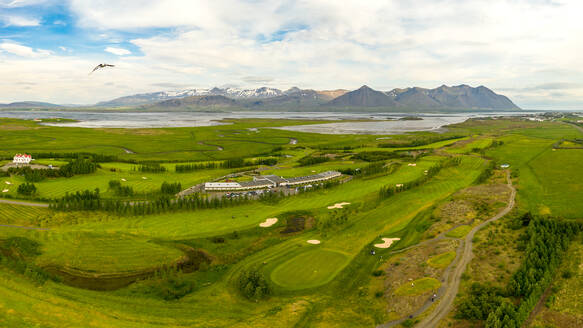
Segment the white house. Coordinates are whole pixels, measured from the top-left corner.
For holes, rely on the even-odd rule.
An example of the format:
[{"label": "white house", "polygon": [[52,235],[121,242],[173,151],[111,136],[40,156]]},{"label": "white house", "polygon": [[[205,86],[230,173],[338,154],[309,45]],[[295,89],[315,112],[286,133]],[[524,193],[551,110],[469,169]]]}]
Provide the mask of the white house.
[{"label": "white house", "polygon": [[31,156],[32,155],[23,154],[16,154],[13,159],[13,163],[18,164],[28,164],[33,160]]}]

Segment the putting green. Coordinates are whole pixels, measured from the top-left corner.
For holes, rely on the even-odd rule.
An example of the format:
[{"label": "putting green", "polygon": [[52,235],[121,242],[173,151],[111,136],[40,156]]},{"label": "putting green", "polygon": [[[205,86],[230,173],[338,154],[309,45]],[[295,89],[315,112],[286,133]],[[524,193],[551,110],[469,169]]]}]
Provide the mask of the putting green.
[{"label": "putting green", "polygon": [[436,279],[429,277],[425,277],[412,281],[413,282],[408,282],[402,285],[395,291],[395,295],[404,296],[419,295],[432,290],[436,291],[442,284]]},{"label": "putting green", "polygon": [[432,257],[428,259],[427,264],[433,267],[438,268],[444,268],[446,267],[455,259],[456,253],[455,251],[448,251],[450,252],[443,253]]},{"label": "putting green", "polygon": [[276,284],[287,289],[296,290],[314,287],[322,285],[330,281],[349,261],[349,257],[342,253],[334,251],[318,249],[314,249],[300,254],[283,263],[275,268],[271,274],[271,280]]}]

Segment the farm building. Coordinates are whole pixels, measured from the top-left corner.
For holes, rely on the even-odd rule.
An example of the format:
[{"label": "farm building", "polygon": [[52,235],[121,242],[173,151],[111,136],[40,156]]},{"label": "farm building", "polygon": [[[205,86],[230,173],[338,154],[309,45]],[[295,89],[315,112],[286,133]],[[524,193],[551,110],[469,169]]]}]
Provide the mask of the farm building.
[{"label": "farm building", "polygon": [[32,159],[31,155],[25,154],[16,154],[13,159],[13,163],[18,164],[29,164],[32,160]]},{"label": "farm building", "polygon": [[336,171],[328,171],[318,174],[292,178],[285,178],[274,175],[260,176],[254,177],[253,181],[237,182],[209,182],[205,183],[204,188],[207,191],[247,190],[271,188],[282,186],[293,186],[318,182],[335,178],[341,176],[341,173]]}]

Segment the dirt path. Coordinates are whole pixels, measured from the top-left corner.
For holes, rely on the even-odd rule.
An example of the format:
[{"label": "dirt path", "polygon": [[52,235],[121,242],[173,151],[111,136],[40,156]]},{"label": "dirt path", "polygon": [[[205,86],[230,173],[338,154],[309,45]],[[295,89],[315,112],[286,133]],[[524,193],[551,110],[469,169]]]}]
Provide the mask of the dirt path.
[{"label": "dirt path", "polygon": [[522,325],[521,327],[529,327],[530,325],[537,315],[541,310],[545,303],[547,298],[549,297],[552,291],[552,284],[550,284],[545,290],[540,298],[534,308],[529,315],[527,319]]},{"label": "dirt path", "polygon": [[49,205],[48,204],[38,203],[27,202],[17,201],[12,200],[0,199],[0,203],[16,205],[24,206],[41,207],[49,207]]},{"label": "dirt path", "polygon": [[46,228],[32,227],[26,226],[8,225],[4,224],[0,224],[0,227],[15,228],[19,229],[32,230],[40,230],[47,231],[50,229]]},{"label": "dirt path", "polygon": [[583,127],[580,126],[576,124],[570,123],[566,123],[568,124],[580,131],[582,134],[583,132]]},{"label": "dirt path", "polygon": [[485,221],[471,230],[465,238],[463,245],[463,252],[452,273],[447,280],[444,294],[440,297],[440,301],[434,310],[418,324],[414,327],[423,328],[428,328],[437,326],[438,322],[446,316],[451,310],[455,298],[458,292],[462,274],[465,272],[467,266],[473,257],[472,249],[473,245],[472,241],[476,232],[486,225],[501,218],[512,210],[514,206],[516,191],[512,184],[509,171],[506,172],[508,185],[511,191],[510,198],[508,204],[503,210],[493,217]]}]

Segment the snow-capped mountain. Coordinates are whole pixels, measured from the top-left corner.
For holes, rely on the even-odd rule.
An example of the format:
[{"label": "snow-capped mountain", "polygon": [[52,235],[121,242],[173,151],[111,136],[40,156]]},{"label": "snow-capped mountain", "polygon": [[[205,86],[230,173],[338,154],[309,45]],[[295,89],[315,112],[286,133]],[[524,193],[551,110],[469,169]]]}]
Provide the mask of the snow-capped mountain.
[{"label": "snow-capped mountain", "polygon": [[267,98],[274,97],[284,94],[281,90],[273,88],[263,87],[252,89],[243,89],[227,87],[228,88],[221,88],[215,87],[210,89],[200,88],[202,89],[190,89],[170,91],[164,91],[131,95],[118,98],[108,101],[101,102],[95,105],[98,106],[119,107],[128,106],[132,106],[149,104],[167,100],[182,98],[193,96],[208,96],[210,95],[223,96],[236,99],[259,98]]}]

